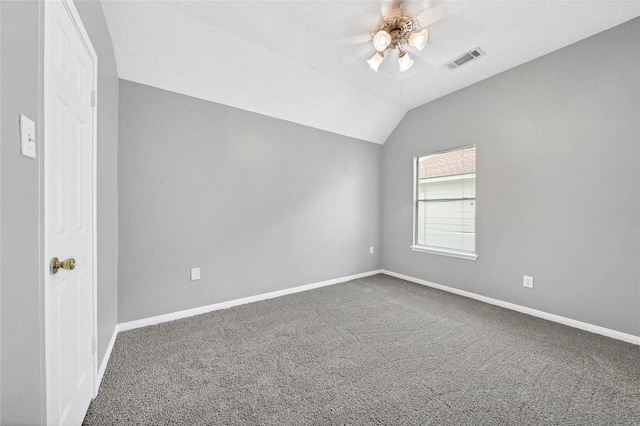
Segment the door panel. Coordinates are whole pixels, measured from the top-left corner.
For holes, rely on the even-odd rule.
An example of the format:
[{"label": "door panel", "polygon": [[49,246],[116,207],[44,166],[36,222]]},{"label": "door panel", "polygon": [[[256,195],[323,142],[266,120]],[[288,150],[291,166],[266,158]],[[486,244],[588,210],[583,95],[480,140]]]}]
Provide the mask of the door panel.
[{"label": "door panel", "polygon": [[[95,369],[92,343],[95,317],[94,306],[94,252],[93,194],[94,184],[93,157],[95,116],[91,101],[97,59],[84,32],[72,2],[58,0],[45,2],[45,56],[44,168],[44,239],[46,271],[45,278],[45,313],[47,408],[47,424],[81,424],[93,394]],[[74,270],[60,269],[55,275],[49,272],[48,262],[54,256],[62,260],[73,257],[76,261]]]}]

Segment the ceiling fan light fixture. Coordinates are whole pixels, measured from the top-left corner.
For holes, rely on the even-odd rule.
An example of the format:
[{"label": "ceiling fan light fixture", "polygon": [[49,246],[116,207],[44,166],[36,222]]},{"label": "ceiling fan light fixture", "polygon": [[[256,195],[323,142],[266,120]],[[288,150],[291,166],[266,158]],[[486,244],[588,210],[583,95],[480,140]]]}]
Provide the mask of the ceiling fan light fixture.
[{"label": "ceiling fan light fixture", "polygon": [[375,35],[373,39],[374,48],[379,52],[383,52],[391,43],[391,35],[385,30],[379,30]]},{"label": "ceiling fan light fixture", "polygon": [[406,52],[402,51],[401,50],[398,56],[399,68],[400,72],[403,72],[411,68],[414,63],[414,62],[409,56]]},{"label": "ceiling fan light fixture", "polygon": [[383,57],[387,50],[396,49],[399,51],[398,58],[401,72],[408,70],[415,62],[403,51],[407,48],[414,48],[421,51],[425,46],[428,40],[428,31],[420,25],[417,19],[403,10],[401,0],[393,0],[393,4],[390,13],[383,17],[382,21],[374,28],[370,34],[371,40],[375,49],[381,56],[375,56],[367,61],[373,70],[377,70]]},{"label": "ceiling fan light fixture", "polygon": [[378,69],[383,60],[384,57],[382,53],[378,52],[376,52],[372,58],[367,61],[367,62],[372,69],[377,72]]},{"label": "ceiling fan light fixture", "polygon": [[410,46],[414,47],[419,50],[422,50],[425,46],[428,40],[428,30],[424,29],[419,32],[413,33],[409,36],[408,43]]}]

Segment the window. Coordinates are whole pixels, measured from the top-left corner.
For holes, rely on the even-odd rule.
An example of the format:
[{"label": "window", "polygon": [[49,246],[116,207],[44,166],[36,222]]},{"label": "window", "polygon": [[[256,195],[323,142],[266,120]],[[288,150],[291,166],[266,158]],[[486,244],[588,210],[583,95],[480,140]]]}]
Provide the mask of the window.
[{"label": "window", "polygon": [[415,158],[415,184],[414,237],[413,250],[450,256],[473,260],[477,259],[475,252],[475,213],[476,207],[475,192],[476,170],[476,146],[472,145],[430,155]]}]

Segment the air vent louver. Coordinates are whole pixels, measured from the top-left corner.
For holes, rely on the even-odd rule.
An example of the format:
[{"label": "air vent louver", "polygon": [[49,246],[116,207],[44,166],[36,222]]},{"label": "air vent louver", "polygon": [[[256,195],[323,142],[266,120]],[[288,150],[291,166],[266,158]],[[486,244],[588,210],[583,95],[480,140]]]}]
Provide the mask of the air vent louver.
[{"label": "air vent louver", "polygon": [[462,55],[454,60],[448,64],[448,69],[453,70],[465,64],[477,59],[486,53],[478,47]]}]

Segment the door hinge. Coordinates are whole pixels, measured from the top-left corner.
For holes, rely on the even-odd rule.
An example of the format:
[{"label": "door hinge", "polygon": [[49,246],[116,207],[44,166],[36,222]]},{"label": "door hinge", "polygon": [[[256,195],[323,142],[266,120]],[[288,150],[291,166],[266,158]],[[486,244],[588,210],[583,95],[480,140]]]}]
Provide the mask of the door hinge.
[{"label": "door hinge", "polygon": [[94,354],[96,353],[96,337],[92,337],[91,344],[91,353]]},{"label": "door hinge", "polygon": [[97,91],[94,89],[92,89],[91,94],[91,106],[93,107],[97,106]]}]

